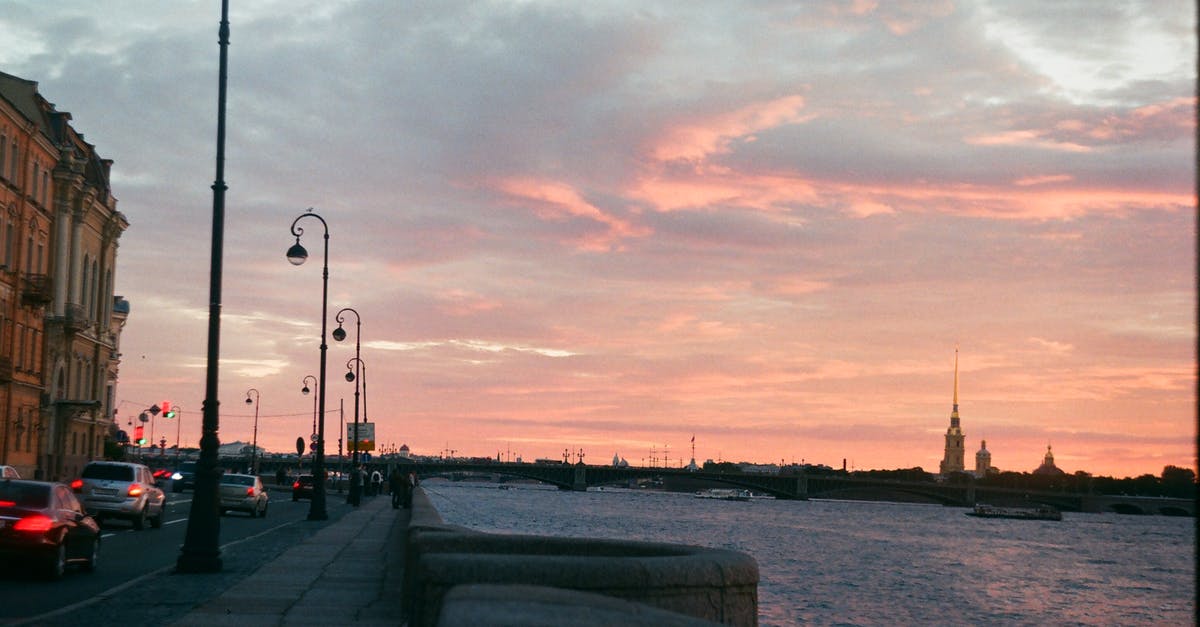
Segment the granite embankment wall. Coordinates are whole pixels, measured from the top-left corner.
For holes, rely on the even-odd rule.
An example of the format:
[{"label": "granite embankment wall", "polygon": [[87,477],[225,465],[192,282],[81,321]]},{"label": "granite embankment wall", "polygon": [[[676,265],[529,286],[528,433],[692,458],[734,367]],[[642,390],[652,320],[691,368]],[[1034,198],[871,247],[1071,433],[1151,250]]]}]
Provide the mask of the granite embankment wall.
[{"label": "granite embankment wall", "polygon": [[403,600],[410,624],[418,626],[473,624],[572,625],[756,625],[758,569],[753,557],[733,551],[660,543],[484,533],[445,523],[419,487],[415,492],[406,542]]}]

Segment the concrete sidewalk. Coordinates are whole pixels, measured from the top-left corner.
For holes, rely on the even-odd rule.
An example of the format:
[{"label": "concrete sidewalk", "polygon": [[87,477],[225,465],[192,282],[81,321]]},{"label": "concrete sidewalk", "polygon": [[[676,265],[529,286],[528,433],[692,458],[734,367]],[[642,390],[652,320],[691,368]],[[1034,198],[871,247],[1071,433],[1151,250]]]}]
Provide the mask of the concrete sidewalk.
[{"label": "concrete sidewalk", "polygon": [[410,509],[392,509],[388,494],[363,499],[361,506],[264,565],[238,584],[193,610],[174,624],[182,627],[256,625],[401,625],[401,588],[404,559],[404,533],[408,524]]}]

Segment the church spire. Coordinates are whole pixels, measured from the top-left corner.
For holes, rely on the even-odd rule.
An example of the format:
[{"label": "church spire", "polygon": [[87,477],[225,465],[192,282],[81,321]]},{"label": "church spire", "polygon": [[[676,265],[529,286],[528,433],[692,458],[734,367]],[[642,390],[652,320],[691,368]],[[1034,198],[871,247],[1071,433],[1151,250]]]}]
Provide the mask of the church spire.
[{"label": "church spire", "polygon": [[959,418],[958,387],[958,348],[956,345],[955,356],[953,392],[953,403],[951,419],[952,426],[959,427]]}]

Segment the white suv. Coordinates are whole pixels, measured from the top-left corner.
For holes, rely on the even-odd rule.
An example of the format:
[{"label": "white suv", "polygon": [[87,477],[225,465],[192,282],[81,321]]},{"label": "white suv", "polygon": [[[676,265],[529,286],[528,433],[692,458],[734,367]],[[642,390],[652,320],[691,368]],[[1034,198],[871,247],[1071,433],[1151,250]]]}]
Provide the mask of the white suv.
[{"label": "white suv", "polygon": [[120,518],[130,520],[135,530],[143,529],[148,520],[153,528],[161,527],[165,510],[165,494],[157,485],[149,468],[141,464],[121,462],[93,461],[85,466],[79,479],[72,482],[71,486],[88,512],[99,522],[106,518]]}]

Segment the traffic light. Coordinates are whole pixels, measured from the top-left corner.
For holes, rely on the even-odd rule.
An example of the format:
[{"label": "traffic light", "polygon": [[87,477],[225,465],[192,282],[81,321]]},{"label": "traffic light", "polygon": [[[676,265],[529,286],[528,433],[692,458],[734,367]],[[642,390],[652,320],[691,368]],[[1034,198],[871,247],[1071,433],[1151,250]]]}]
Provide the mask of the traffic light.
[{"label": "traffic light", "polygon": [[144,436],[144,426],[140,425],[135,427],[135,441],[138,446],[141,446],[145,444],[146,440]]},{"label": "traffic light", "polygon": [[177,412],[171,405],[171,403],[168,399],[167,401],[163,401],[161,406],[163,413],[164,418],[171,419],[176,418]]}]

